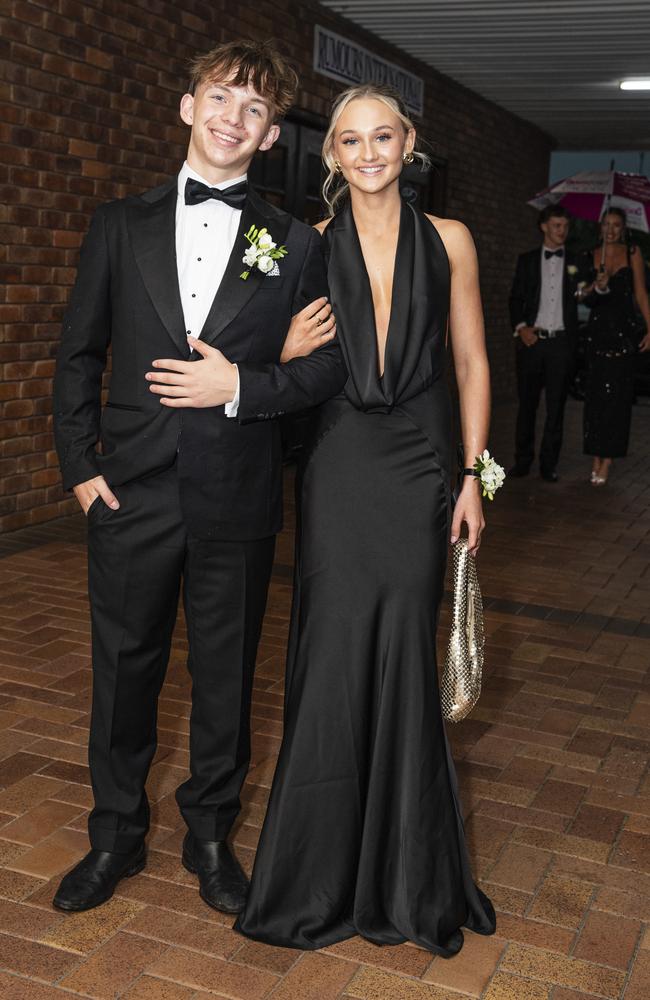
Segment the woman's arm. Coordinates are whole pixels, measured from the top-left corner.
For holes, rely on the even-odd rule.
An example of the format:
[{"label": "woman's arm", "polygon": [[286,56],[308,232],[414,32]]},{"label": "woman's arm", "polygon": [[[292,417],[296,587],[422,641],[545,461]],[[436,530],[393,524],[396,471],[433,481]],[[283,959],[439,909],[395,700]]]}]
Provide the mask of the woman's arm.
[{"label": "woman's arm", "polygon": [[[346,382],[347,371],[337,340],[331,338],[331,329],[321,344],[307,356],[296,356],[285,363],[255,365],[248,361],[238,364],[240,378],[241,394],[238,417],[240,423],[269,417],[312,407],[337,394]],[[312,229],[309,234],[300,275],[293,295],[292,312],[297,313],[312,305],[328,291],[326,269],[320,237]]]},{"label": "woman's arm", "polygon": [[[331,306],[325,297],[311,302],[300,311],[294,315],[285,341],[280,359],[281,363],[285,363],[297,357],[305,357],[335,337],[336,333],[336,322],[331,310]],[[331,220],[329,219],[317,224],[313,227],[322,235]]]},{"label": "woman's arm", "polygon": [[[588,272],[589,276],[584,284],[580,287],[576,296],[578,301],[589,308],[593,307],[600,297],[598,293],[602,293],[607,294],[609,289],[609,271],[600,265],[601,253],[600,248],[596,248],[590,255],[590,259],[592,266]],[[591,273],[595,272],[595,276],[591,282],[587,283]]]},{"label": "woman's arm", "polygon": [[[470,467],[486,447],[489,427],[490,403],[490,383],[479,282],[477,255],[471,234],[463,224],[452,220],[436,220],[436,226],[445,246],[451,266],[450,332],[459,396],[463,443],[466,464]],[[455,508],[451,532],[452,544],[459,538],[463,522],[467,525],[469,549],[475,555],[480,545],[480,537],[485,524],[482,511],[480,482],[477,478],[466,476]]]},{"label": "woman's arm", "polygon": [[645,264],[640,252],[637,247],[630,259],[632,267],[634,282],[634,295],[638,308],[642,315],[646,325],[646,332],[638,347],[642,351],[650,350],[650,306],[648,300],[648,296],[645,279]]},{"label": "woman's arm", "polygon": [[293,316],[283,347],[280,360],[283,364],[297,357],[307,357],[314,351],[323,346],[334,338],[336,334],[336,325],[329,301],[323,297],[313,301]]}]

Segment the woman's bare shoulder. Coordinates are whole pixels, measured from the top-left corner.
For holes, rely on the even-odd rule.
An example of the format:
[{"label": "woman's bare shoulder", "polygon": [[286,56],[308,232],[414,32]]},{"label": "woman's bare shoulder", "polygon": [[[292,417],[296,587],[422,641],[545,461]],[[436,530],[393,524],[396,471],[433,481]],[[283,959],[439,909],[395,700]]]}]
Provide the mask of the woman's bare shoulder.
[{"label": "woman's bare shoulder", "polygon": [[457,262],[467,258],[468,252],[471,258],[475,257],[476,252],[473,238],[470,231],[466,225],[458,220],[438,217],[425,212],[426,217],[436,230],[445,248],[452,266]]},{"label": "woman's bare shoulder", "polygon": [[445,243],[447,239],[454,242],[461,241],[465,241],[468,239],[472,239],[470,231],[466,225],[458,220],[440,217],[425,212],[426,217],[436,229]]},{"label": "woman's bare shoulder", "polygon": [[330,218],[326,219],[313,225],[313,229],[314,228],[322,235],[324,234],[325,230],[329,224],[332,220],[331,216]]}]

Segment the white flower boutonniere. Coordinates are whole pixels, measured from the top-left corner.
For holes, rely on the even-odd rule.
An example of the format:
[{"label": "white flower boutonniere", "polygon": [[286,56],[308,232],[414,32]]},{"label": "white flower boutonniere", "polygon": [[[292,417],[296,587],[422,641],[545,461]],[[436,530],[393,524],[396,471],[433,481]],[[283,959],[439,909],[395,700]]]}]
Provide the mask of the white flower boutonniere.
[{"label": "white flower boutonniere", "polygon": [[578,270],[578,269],[576,265],[568,265],[566,269],[568,274],[572,277],[573,277],[577,274]]},{"label": "white flower boutonniere", "polygon": [[264,274],[268,274],[273,271],[278,272],[276,261],[286,256],[288,252],[286,246],[277,246],[268,230],[264,228],[258,230],[255,226],[251,226],[245,237],[250,245],[247,249],[242,259],[243,263],[247,266],[246,270],[239,275],[241,279],[246,280],[252,269],[256,268]]},{"label": "white flower boutonniere", "polygon": [[487,496],[490,500],[494,500],[494,494],[503,484],[506,477],[505,471],[490,455],[487,449],[481,455],[477,457],[473,468],[478,475],[482,488],[484,497]]}]

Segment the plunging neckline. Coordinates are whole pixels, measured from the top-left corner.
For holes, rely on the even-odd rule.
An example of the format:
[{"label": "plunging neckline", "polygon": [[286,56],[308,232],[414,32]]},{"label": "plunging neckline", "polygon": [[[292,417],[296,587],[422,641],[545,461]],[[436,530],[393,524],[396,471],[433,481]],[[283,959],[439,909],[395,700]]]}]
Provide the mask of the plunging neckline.
[{"label": "plunging neckline", "polygon": [[[630,259],[630,252],[628,247],[627,254],[627,262],[623,265],[618,268],[614,271],[609,274],[609,278],[610,280],[617,275],[623,271],[627,269],[632,270],[632,267]],[[595,270],[598,271],[599,269],[594,260],[593,265]],[[593,261],[593,254],[592,259]]]},{"label": "plunging neckline", "polygon": [[[609,273],[609,280],[626,270],[632,270],[631,264],[626,264],[619,267],[616,271]],[[598,268],[593,268],[598,272]]]},{"label": "plunging neckline", "polygon": [[406,202],[402,202],[399,235],[395,259],[391,304],[384,355],[383,378],[379,373],[379,349],[376,332],[376,322],[368,272],[348,200],[343,210],[326,230],[326,247],[332,307],[337,319],[338,333],[349,376],[344,392],[354,406],[367,412],[388,412],[417,387],[419,391],[432,374],[432,354],[422,354],[424,341],[434,343],[438,337],[444,342],[450,281],[448,259],[443,245],[434,227],[425,215]]},{"label": "plunging neckline", "polygon": [[399,251],[403,230],[406,206],[402,198],[400,206],[400,217],[392,274],[389,315],[384,344],[383,359],[383,368],[380,369],[380,355],[377,328],[376,312],[372,292],[372,286],[352,208],[350,204],[350,213],[354,235],[361,261],[362,269],[371,303],[372,329],[374,349],[376,377],[381,385],[385,376],[392,328],[394,324],[395,302],[395,287],[397,272]]}]

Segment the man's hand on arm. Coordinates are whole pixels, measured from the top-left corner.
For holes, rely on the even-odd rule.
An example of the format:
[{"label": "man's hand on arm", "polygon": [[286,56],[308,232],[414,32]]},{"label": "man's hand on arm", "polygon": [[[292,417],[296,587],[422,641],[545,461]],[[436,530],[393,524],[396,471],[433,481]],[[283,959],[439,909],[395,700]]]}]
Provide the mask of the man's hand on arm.
[{"label": "man's hand on arm", "polygon": [[160,396],[160,401],[164,406],[179,408],[203,408],[219,406],[232,402],[236,395],[239,383],[237,366],[229,362],[220,351],[193,337],[188,337],[189,346],[202,356],[200,361],[183,361],[175,359],[157,359],[152,362],[152,367],[163,370],[147,372],[145,377],[150,383],[150,390]]},{"label": "man's hand on arm", "polygon": [[104,477],[100,475],[91,479],[74,486],[73,491],[85,515],[95,499],[99,496],[107,506],[114,510],[119,509],[120,505],[116,497],[110,489]]}]

